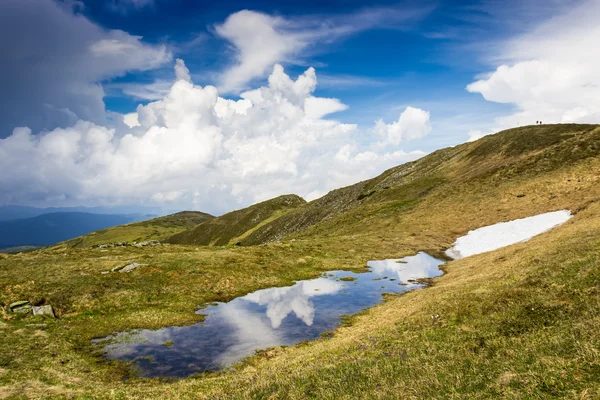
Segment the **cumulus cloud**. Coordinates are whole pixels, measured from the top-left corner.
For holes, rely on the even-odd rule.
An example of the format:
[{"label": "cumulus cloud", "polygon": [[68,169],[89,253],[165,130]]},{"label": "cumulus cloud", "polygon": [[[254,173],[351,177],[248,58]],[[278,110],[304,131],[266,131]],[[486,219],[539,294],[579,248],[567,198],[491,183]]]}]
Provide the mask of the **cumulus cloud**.
[{"label": "cumulus cloud", "polygon": [[421,109],[415,108],[408,106],[401,114],[397,122],[386,124],[381,120],[376,121],[375,128],[375,133],[384,139],[384,144],[388,144],[397,145],[403,141],[418,139],[427,135],[431,131],[430,120],[430,113]]},{"label": "cumulus cloud", "polygon": [[224,73],[221,79],[221,88],[225,91],[240,90],[249,80],[263,75],[270,66],[277,62],[283,61],[291,55],[307,46],[308,42],[300,36],[291,32],[289,33],[284,30],[287,23],[285,19],[247,10],[243,10],[229,16],[223,24],[215,26],[215,30],[218,35],[232,43],[236,51],[236,64]]},{"label": "cumulus cloud", "polygon": [[123,121],[127,126],[131,128],[135,127],[140,126],[138,119],[138,115],[135,111],[134,113],[130,113],[123,115]]},{"label": "cumulus cloud", "polygon": [[175,70],[176,80],[184,80],[188,82],[191,82],[191,78],[190,73],[188,69],[185,65],[185,62],[181,59],[177,59],[176,61]]},{"label": "cumulus cloud", "polygon": [[515,104],[517,112],[498,119],[498,128],[505,128],[519,125],[532,124],[539,120],[550,123],[575,122],[600,123],[600,53],[596,50],[600,35],[600,26],[597,22],[600,15],[600,3],[596,1],[588,1],[577,5],[572,9],[547,21],[532,31],[508,42],[501,53],[502,64],[489,74],[467,86],[468,91],[481,94],[486,100],[493,102]]},{"label": "cumulus cloud", "polygon": [[330,43],[357,32],[373,28],[384,29],[394,29],[407,28],[431,12],[432,7],[427,5],[412,7],[407,6],[392,8],[366,8],[354,13],[332,17],[312,16],[289,19],[249,10],[243,10],[232,14],[221,24],[216,25],[214,29],[216,34],[230,43],[234,52],[235,62],[221,74],[219,89],[225,92],[238,92],[246,88],[253,79],[263,77],[275,63],[293,63],[317,43],[321,44]]},{"label": "cumulus cloud", "polygon": [[329,190],[373,176],[387,168],[423,156],[422,151],[404,152],[398,146],[401,142],[422,137],[429,131],[429,113],[408,106],[397,122],[383,126],[387,140],[383,146],[380,138],[360,129],[355,125],[327,119],[327,115],[346,108],[339,100],[313,96],[317,83],[316,71],[311,68],[293,81],[279,64],[274,67],[266,86],[244,93],[236,100],[222,98],[215,87],[193,85],[183,62],[178,61],[175,67],[177,78],[164,98],[138,107],[135,113],[121,116],[121,125],[111,128],[80,119],[72,126],[34,134],[30,128],[16,128],[8,138],[0,141],[0,169],[12,171],[0,177],[0,203],[34,204],[38,202],[63,204],[90,203],[105,204],[128,203],[155,203],[181,208],[194,208],[217,213],[287,193],[296,193],[311,199],[324,194]]},{"label": "cumulus cloud", "polygon": [[133,71],[153,69],[171,61],[171,54],[165,46],[145,44],[140,37],[130,35],[123,31],[103,29],[68,7],[68,3],[58,3],[51,0],[30,1],[14,0],[0,1],[0,51],[2,58],[0,65],[0,92],[10,96],[10,101],[5,101],[0,116],[0,138],[8,136],[15,126],[28,126],[35,130],[68,125],[78,118],[102,124],[106,123],[106,115],[103,100],[104,90],[97,82]]}]

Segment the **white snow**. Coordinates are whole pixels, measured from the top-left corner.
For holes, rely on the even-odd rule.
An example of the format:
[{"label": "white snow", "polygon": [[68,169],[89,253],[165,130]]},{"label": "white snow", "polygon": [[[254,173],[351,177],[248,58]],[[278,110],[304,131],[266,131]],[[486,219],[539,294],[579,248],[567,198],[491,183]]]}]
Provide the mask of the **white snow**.
[{"label": "white snow", "polygon": [[494,250],[503,247],[524,241],[564,223],[572,217],[570,210],[561,210],[507,222],[499,223],[481,228],[471,231],[466,235],[457,239],[452,248],[446,250],[446,255],[454,259],[457,259]]}]

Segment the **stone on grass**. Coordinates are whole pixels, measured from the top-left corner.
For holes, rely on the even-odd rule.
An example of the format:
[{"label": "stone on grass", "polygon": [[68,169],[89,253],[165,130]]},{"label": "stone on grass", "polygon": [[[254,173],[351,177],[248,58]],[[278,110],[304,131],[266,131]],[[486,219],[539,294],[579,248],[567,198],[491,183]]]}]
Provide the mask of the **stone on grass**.
[{"label": "stone on grass", "polygon": [[25,314],[30,312],[32,308],[31,304],[27,301],[18,301],[10,304],[9,307],[12,312],[19,313],[25,313]]},{"label": "stone on grass", "polygon": [[132,263],[130,264],[125,266],[120,269],[119,270],[120,273],[127,273],[132,271],[139,267],[146,266],[149,264],[144,264]]},{"label": "stone on grass", "polygon": [[47,315],[53,318],[55,317],[55,315],[53,309],[51,305],[45,305],[41,306],[34,306],[33,309],[33,315]]}]

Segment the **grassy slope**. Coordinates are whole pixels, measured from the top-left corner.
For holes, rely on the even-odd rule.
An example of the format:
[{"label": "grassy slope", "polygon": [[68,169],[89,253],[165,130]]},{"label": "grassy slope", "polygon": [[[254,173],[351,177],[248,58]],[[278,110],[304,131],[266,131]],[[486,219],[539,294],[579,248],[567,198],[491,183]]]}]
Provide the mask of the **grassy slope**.
[{"label": "grassy slope", "polygon": [[[357,232],[370,234],[387,227],[398,215],[404,215],[406,208],[423,208],[430,214],[430,208],[456,195],[470,197],[480,192],[481,199],[495,201],[500,197],[504,206],[512,210],[524,203],[530,203],[532,199],[514,198],[524,193],[501,192],[490,197],[490,191],[501,186],[503,182],[524,181],[542,174],[547,174],[598,154],[600,145],[600,132],[595,125],[564,124],[515,128],[479,141],[437,151],[419,160],[390,169],[377,177],[348,187],[336,190],[263,226],[245,240],[243,244],[257,244],[280,239],[295,232],[297,237],[314,237],[318,235],[345,235]],[[553,194],[544,190],[543,194],[549,193],[547,199],[535,199],[539,203],[560,203],[561,199],[550,198]],[[482,218],[496,216],[484,208]],[[535,190],[529,196],[539,196],[540,190]]]},{"label": "grassy slope", "polygon": [[244,238],[247,233],[275,215],[279,215],[283,212],[299,206],[306,202],[300,197],[295,195],[284,195],[251,206],[243,209],[234,211],[208,221],[193,228],[170,237],[167,241],[174,244],[215,245],[219,246],[230,244],[235,244],[239,238]]},{"label": "grassy slope", "polygon": [[[445,161],[423,165],[454,184],[427,185],[418,179],[374,193],[357,206],[297,234],[297,240],[251,247],[205,248],[169,245],[158,248],[70,249],[60,248],[17,255],[0,255],[0,304],[24,298],[52,303],[62,318],[47,322],[47,328],[28,326],[38,318],[7,316],[0,324],[0,397],[25,393],[29,397],[80,395],[104,398],[143,397],[286,398],[488,398],[500,396],[518,398],[596,398],[600,392],[600,318],[600,238],[600,168],[599,129],[567,138],[550,125],[545,133],[559,138],[538,138],[545,143],[513,145],[514,130],[433,155]],[[289,284],[292,280],[313,277],[323,270],[361,268],[368,259],[405,256],[423,249],[437,254],[458,236],[475,227],[566,207],[578,213],[569,223],[525,243],[446,264],[447,275],[435,279],[433,287],[399,296],[390,296],[387,302],[353,318],[353,325],[337,330],[333,338],[284,349],[274,349],[239,366],[239,370],[171,383],[133,378],[124,384],[120,379],[128,372],[120,362],[103,363],[91,352],[89,339],[132,327],[157,327],[195,322],[198,316],[193,313],[199,303],[227,299],[262,287]],[[99,273],[130,260],[151,264],[127,275]],[[388,170],[384,179],[400,179]],[[573,132],[590,127],[565,127]],[[535,136],[538,128],[526,128]]]},{"label": "grassy slope", "polygon": [[102,244],[127,241],[128,242],[154,240],[160,240],[214,218],[212,215],[195,211],[184,211],[177,213],[145,221],[113,227],[94,232],[65,242],[59,245],[63,245],[73,248],[84,248]]}]

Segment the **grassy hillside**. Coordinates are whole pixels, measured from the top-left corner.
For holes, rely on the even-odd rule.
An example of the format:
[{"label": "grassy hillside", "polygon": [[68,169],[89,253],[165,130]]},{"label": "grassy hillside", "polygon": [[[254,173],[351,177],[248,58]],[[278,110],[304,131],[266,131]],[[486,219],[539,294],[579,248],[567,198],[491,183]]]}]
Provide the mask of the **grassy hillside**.
[{"label": "grassy hillside", "polygon": [[160,240],[182,231],[193,227],[214,217],[210,214],[194,211],[184,211],[178,213],[145,221],[117,226],[97,231],[81,237],[66,242],[62,245],[73,248],[84,248],[108,243],[156,240]]},{"label": "grassy hillside", "polygon": [[[16,255],[0,255],[0,305],[24,299],[33,303],[54,305],[59,320],[4,313],[0,326],[0,397],[171,398],[348,398],[561,398],[594,399],[600,395],[600,138],[600,127],[587,125],[560,125],[518,128],[435,153],[416,162],[391,169],[375,179],[336,191],[323,198],[280,215],[274,214],[244,232],[248,239],[270,226],[271,233],[264,239],[283,238],[260,246],[204,247],[173,245],[139,248],[52,248]],[[388,298],[386,302],[356,316],[329,337],[296,346],[269,349],[228,371],[175,381],[139,378],[121,362],[104,362],[90,339],[133,328],[153,328],[194,323],[202,317],[194,313],[200,304],[231,299],[260,288],[290,284],[294,280],[315,277],[326,270],[362,269],[368,259],[397,258],[423,250],[437,255],[468,230],[493,223],[565,208],[576,214],[568,223],[523,243],[445,264],[445,275],[434,279],[431,287]],[[148,264],[128,274],[102,273],[129,262]],[[316,203],[328,210],[320,215]]]},{"label": "grassy hillside", "polygon": [[[312,237],[316,235],[346,234],[385,229],[397,214],[405,214],[408,209],[414,210],[420,220],[423,216],[418,210],[428,210],[435,202],[437,207],[445,204],[449,194],[471,197],[477,193],[484,199],[495,201],[502,197],[502,203],[508,208],[522,207],[524,203],[530,205],[534,198],[537,203],[558,204],[563,199],[558,199],[558,194],[548,192],[548,198],[539,198],[540,192],[528,193],[496,193],[493,197],[488,195],[508,181],[510,186],[516,181],[522,181],[568,167],[588,158],[597,156],[600,146],[600,131],[596,125],[561,124],[517,128],[486,137],[479,141],[437,151],[419,160],[390,169],[377,177],[348,187],[336,190],[263,226],[245,239],[243,243],[250,245],[277,240],[319,224],[318,228],[295,235],[299,237]],[[483,219],[489,210],[479,210]]]},{"label": "grassy hillside", "polygon": [[193,228],[175,235],[167,239],[167,242],[175,244],[214,245],[220,246],[230,244],[234,244],[242,240],[256,229],[275,218],[281,217],[294,208],[306,203],[301,197],[294,195],[285,195],[259,203],[243,209],[231,212],[205,222]]}]

